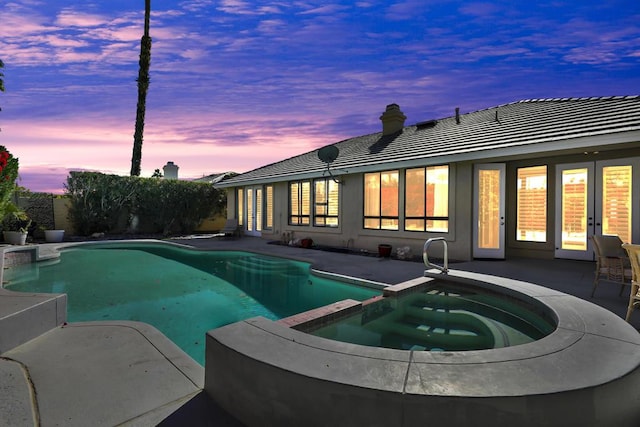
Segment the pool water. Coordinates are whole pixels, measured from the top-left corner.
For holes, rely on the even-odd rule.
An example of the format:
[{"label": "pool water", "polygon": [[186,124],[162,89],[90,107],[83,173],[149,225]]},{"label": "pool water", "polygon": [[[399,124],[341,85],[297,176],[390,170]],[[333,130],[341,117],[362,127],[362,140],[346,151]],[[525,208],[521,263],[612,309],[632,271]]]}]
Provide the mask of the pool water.
[{"label": "pool water", "polygon": [[556,323],[542,308],[510,296],[468,286],[462,287],[445,282],[437,282],[425,291],[412,293],[398,298],[384,298],[365,305],[363,312],[310,332],[315,335],[330,339],[363,345],[408,350],[447,351],[465,351],[491,349],[525,344],[542,338],[555,330]]},{"label": "pool water", "polygon": [[26,264],[10,268],[4,272],[5,287],[13,291],[67,294],[67,318],[69,322],[104,320],[130,320],[146,322],[157,328],[199,363],[204,364],[205,331],[256,316],[276,320],[341,300],[349,298],[361,301],[380,294],[380,290],[343,283],[311,275],[309,263],[239,252],[199,251],[161,243],[101,243],[62,250],[59,261]]}]

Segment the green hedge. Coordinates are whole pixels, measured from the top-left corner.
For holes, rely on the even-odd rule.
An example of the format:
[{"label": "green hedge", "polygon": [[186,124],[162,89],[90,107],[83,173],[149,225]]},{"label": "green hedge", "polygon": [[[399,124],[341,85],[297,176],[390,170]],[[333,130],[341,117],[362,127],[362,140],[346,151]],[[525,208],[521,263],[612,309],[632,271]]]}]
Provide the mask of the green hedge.
[{"label": "green hedge", "polygon": [[98,232],[114,234],[130,232],[145,233],[161,233],[165,235],[191,233],[205,219],[216,214],[223,214],[226,209],[226,191],[213,188],[212,184],[186,181],[111,175],[94,172],[71,172],[65,185],[65,193],[70,199],[69,217],[79,235],[88,235]]},{"label": "green hedge", "polygon": [[16,181],[18,177],[19,162],[4,146],[0,145],[0,222],[11,203],[11,198],[16,188]]}]

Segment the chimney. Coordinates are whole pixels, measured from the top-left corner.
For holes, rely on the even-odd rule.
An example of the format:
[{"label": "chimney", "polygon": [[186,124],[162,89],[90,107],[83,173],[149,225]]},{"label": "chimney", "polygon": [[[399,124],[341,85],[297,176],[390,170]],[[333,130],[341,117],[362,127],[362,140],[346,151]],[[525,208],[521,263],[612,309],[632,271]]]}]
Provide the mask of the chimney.
[{"label": "chimney", "polygon": [[390,104],[386,106],[386,110],[380,117],[383,127],[382,135],[389,135],[397,133],[403,129],[406,116],[402,112],[397,104]]},{"label": "chimney", "polygon": [[173,161],[168,161],[166,165],[163,167],[164,177],[166,179],[178,179],[178,172],[179,166],[175,165]]},{"label": "chimney", "polygon": [[461,123],[460,114],[460,109],[461,108],[457,107],[455,109],[455,116],[456,124],[460,124]]}]

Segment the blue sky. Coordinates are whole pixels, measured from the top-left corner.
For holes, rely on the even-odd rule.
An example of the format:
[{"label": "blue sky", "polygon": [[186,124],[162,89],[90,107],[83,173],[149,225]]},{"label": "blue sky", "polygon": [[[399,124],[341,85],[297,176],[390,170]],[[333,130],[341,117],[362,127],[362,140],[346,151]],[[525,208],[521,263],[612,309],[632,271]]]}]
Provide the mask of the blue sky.
[{"label": "blue sky", "polygon": [[[589,1],[472,2],[417,0],[393,1],[286,1],[200,0],[174,1],[152,0],[150,35],[153,40],[141,176],[148,176],[171,160],[180,166],[179,176],[186,179],[226,171],[243,172],[353,136],[380,131],[379,117],[389,103],[399,103],[409,124],[453,115],[457,106],[463,113],[524,99],[640,94],[640,1]],[[0,58],[5,62],[5,93],[0,94],[0,143],[20,159],[21,185],[33,191],[61,192],[69,170],[93,170],[127,176],[130,170],[137,95],[136,81],[145,1],[0,0]]]}]

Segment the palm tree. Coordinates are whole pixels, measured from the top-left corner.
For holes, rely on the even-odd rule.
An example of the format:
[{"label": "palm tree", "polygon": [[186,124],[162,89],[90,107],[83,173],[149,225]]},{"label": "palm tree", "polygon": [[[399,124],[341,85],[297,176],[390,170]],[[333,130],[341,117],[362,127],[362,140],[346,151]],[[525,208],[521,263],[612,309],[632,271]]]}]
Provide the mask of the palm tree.
[{"label": "palm tree", "polygon": [[4,76],[3,72],[1,71],[4,66],[4,64],[2,60],[0,60],[0,92],[4,92],[5,90],[3,78]]},{"label": "palm tree", "polygon": [[149,28],[151,0],[145,0],[145,10],[144,33],[141,39],[141,47],[139,65],[139,72],[137,80],[138,86],[138,99],[137,104],[133,151],[130,176],[139,176],[141,163],[144,123],[146,107],[146,96],[149,84],[149,75],[151,48],[151,38],[149,35]]},{"label": "palm tree", "polygon": [[[2,60],[0,60],[0,92],[4,92],[5,90],[4,83],[3,79],[4,75],[2,71],[2,68],[4,68],[4,64]],[[0,110],[1,112],[1,107]]]}]

